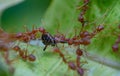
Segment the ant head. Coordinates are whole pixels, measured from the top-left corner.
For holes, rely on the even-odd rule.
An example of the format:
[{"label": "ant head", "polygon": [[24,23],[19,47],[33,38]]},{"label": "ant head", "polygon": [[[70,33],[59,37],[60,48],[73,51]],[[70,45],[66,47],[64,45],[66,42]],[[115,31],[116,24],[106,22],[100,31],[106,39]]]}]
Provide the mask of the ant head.
[{"label": "ant head", "polygon": [[19,46],[15,46],[14,48],[13,46],[13,50],[18,51],[20,50],[20,47]]},{"label": "ant head", "polygon": [[99,25],[96,29],[99,33],[101,31],[105,28],[104,27],[103,25]]},{"label": "ant head", "polygon": [[84,23],[84,18],[82,13],[82,15],[80,14],[78,18],[78,21],[82,23]]},{"label": "ant head", "polygon": [[44,33],[47,31],[42,27],[41,26],[38,30],[40,31],[38,32]]},{"label": "ant head", "polygon": [[20,38],[24,35],[21,33],[17,33],[16,36],[16,38]]}]

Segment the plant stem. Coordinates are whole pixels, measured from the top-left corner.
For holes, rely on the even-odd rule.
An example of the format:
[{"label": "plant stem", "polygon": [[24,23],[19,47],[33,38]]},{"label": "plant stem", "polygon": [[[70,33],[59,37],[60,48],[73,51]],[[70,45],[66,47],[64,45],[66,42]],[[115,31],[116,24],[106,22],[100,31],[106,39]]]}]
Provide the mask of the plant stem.
[{"label": "plant stem", "polygon": [[120,70],[120,63],[106,58],[96,55],[88,53],[87,54],[86,58],[99,63],[107,66],[115,69]]}]

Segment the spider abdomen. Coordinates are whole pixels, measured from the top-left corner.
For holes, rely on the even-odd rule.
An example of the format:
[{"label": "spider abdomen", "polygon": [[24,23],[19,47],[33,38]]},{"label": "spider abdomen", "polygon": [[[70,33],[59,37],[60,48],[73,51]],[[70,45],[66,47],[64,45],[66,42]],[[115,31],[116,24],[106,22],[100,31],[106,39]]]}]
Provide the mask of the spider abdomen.
[{"label": "spider abdomen", "polygon": [[55,46],[56,45],[56,41],[55,41],[54,37],[52,37],[49,33],[45,33],[41,35],[43,36],[41,38],[43,43],[46,47],[43,49],[45,50],[48,44],[49,45]]}]

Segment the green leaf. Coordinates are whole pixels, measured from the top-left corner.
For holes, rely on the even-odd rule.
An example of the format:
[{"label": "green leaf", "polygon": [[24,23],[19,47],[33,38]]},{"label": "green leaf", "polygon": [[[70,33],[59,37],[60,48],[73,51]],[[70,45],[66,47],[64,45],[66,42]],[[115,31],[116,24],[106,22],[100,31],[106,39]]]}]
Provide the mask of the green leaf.
[{"label": "green leaf", "polygon": [[[117,27],[119,23],[120,17],[120,13],[119,15],[120,9],[119,10],[120,4],[120,0],[108,0],[110,1],[102,0],[90,0],[89,7],[89,8],[85,16],[86,19],[89,24],[85,29],[91,31],[96,28],[94,27],[102,24],[105,26],[105,29],[101,32],[97,34],[95,38],[92,40],[90,45],[85,48],[86,50],[85,55],[82,57],[81,58],[82,61],[87,61],[87,63],[83,64],[82,68],[83,67],[85,71],[85,76],[119,76],[120,74],[119,69],[120,71],[120,52],[119,50],[118,54],[112,51],[112,46],[114,43],[117,37],[118,36],[113,35],[114,32],[119,32],[119,30]],[[16,60],[13,64],[13,67],[15,67],[15,71],[14,76],[27,76],[25,75],[34,76],[78,76],[78,74],[74,71],[70,70],[66,64],[62,61],[61,56],[60,58],[58,54],[52,52],[53,48],[49,46],[46,51],[43,51],[43,47],[41,46],[32,46],[28,45],[28,48],[27,48],[30,54],[34,49],[35,51],[34,55],[37,57],[37,60],[34,62],[25,61],[20,58]],[[77,6],[81,6],[82,2],[81,0],[52,0],[50,5],[46,12],[45,13],[42,20],[43,20],[44,25],[41,24],[41,26],[45,27],[47,31],[51,33],[53,36],[57,31],[55,30],[57,30],[69,37],[73,36],[75,34],[74,30],[77,29],[75,30],[79,31],[81,27],[81,23],[78,22],[77,19],[80,12],[80,10],[76,10],[77,8]],[[75,51],[76,47],[70,47],[66,45],[63,47],[62,45],[58,44],[58,46],[65,55],[68,60],[74,60],[76,56],[75,53]],[[26,24],[23,20],[20,23],[16,22],[16,26],[19,25],[26,25],[39,24],[39,19],[37,22],[36,20],[32,22],[30,21],[29,20]],[[34,18],[32,14],[28,14],[28,18],[32,19],[30,20],[37,19],[38,19],[37,14]],[[20,45],[22,49],[26,48],[26,44],[22,44],[22,42]],[[7,25],[5,28],[8,29]],[[17,16],[18,18],[22,16]],[[16,21],[14,18],[13,21]],[[10,22],[9,20],[8,23]],[[12,53],[15,54],[17,53]]]},{"label": "green leaf", "polygon": [[39,25],[41,22],[41,18],[43,17],[44,13],[48,7],[51,1],[52,0],[39,0],[41,1],[37,0],[26,0],[28,1],[24,1],[18,4],[8,8],[5,10],[4,11],[1,17],[1,20],[2,28],[10,32],[10,31],[12,32],[16,32],[20,31],[19,32],[24,30],[26,29],[22,26],[26,26],[30,29],[32,29],[32,25],[34,25],[39,26]]}]

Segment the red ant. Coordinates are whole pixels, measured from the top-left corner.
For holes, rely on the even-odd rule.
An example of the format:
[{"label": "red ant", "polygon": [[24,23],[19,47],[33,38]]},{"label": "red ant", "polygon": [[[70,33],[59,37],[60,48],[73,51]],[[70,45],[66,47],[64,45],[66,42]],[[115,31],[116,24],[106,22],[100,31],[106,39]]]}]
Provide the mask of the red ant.
[{"label": "red ant", "polygon": [[75,36],[67,41],[68,45],[73,45],[71,44],[77,45],[81,45],[79,44],[84,45],[89,45],[91,42],[91,38],[93,38],[97,33],[98,32],[102,31],[104,29],[103,25],[99,25],[95,30],[95,31],[92,32],[94,33],[90,33],[87,31],[81,31],[79,35],[77,36]]},{"label": "red ant", "polygon": [[83,51],[78,47],[76,51],[76,55],[77,55],[76,61],[77,67],[80,67],[80,58],[83,54]]},{"label": "red ant", "polygon": [[8,70],[9,68],[10,73],[14,74],[12,73],[14,73],[14,69],[12,65],[11,64],[12,60],[9,59],[9,55],[10,45],[4,42],[0,42],[0,52],[3,52],[3,57],[5,61],[9,67]]},{"label": "red ant", "polygon": [[66,63],[67,63],[67,61],[64,56],[64,54],[58,49],[60,48],[55,47],[54,50],[54,52],[59,53],[60,57],[62,57],[63,62]]},{"label": "red ant", "polygon": [[84,71],[83,68],[80,67],[80,56],[84,55],[83,54],[83,51],[78,47],[76,51],[77,56],[76,61],[77,67],[77,71],[80,76],[83,76],[84,75]]},{"label": "red ant", "polygon": [[[120,35],[119,33],[118,37],[115,42],[113,46],[112,45],[112,49],[114,52],[118,52],[119,48],[120,40]],[[118,25],[118,29],[120,26],[120,25]]]},{"label": "red ant", "polygon": [[9,47],[7,44],[0,42],[0,51],[8,51]]},{"label": "red ant", "polygon": [[60,57],[62,57],[63,62],[68,64],[68,67],[73,70],[76,70],[76,65],[72,62],[67,62],[67,61],[64,56],[64,55],[58,48],[54,48],[54,52],[55,52],[59,53]]},{"label": "red ant", "polygon": [[115,53],[116,52],[119,50],[119,45],[120,41],[119,36],[115,43],[112,47],[112,49]]},{"label": "red ant", "polygon": [[82,29],[85,25],[85,22],[84,15],[88,7],[87,5],[89,1],[90,0],[84,0],[84,5],[82,6],[82,10],[78,18],[78,21],[82,23]]},{"label": "red ant", "polygon": [[25,42],[29,42],[31,40],[36,39],[36,34],[37,32],[41,32],[42,34],[41,38],[43,43],[45,44],[45,46],[43,50],[44,50],[44,52],[48,45],[56,46],[54,45],[56,45],[56,41],[55,41],[54,37],[52,37],[49,33],[48,34],[44,28],[41,27],[37,29],[32,28],[34,29],[30,32],[30,31],[25,32],[27,33],[20,33],[16,34],[16,38]]},{"label": "red ant", "polygon": [[32,32],[22,33],[18,33],[15,35],[15,39],[16,38],[25,42],[29,42],[31,40],[35,39],[35,34],[34,29]]},{"label": "red ant", "polygon": [[64,37],[66,36],[65,35],[60,33],[59,33],[57,30],[58,34],[54,35],[54,37],[57,43],[66,43],[68,39]]},{"label": "red ant", "polygon": [[74,39],[69,39],[68,41],[68,45],[72,45],[74,43],[73,40]]},{"label": "red ant", "polygon": [[41,27],[37,29],[33,29],[35,28],[33,27],[32,31],[28,31],[27,29],[27,32],[23,33],[17,33],[15,36],[15,38],[21,40],[25,42],[30,42],[28,41],[32,40],[36,39],[36,34],[37,32],[41,32],[43,35],[45,33],[45,29]]},{"label": "red ant", "polygon": [[77,67],[74,62],[71,61],[67,62],[67,61],[64,56],[64,55],[58,48],[54,48],[54,52],[60,53],[59,54],[61,58],[62,56],[63,62],[67,63],[69,68],[73,70],[76,70],[77,71],[79,75],[83,76],[84,72],[84,71],[80,66],[80,61],[79,63],[80,58],[79,57],[83,54],[82,50],[79,49],[79,47],[76,51],[77,57],[77,63],[76,61],[77,65]]},{"label": "red ant", "polygon": [[9,59],[9,52],[10,48],[11,48],[9,43],[1,42],[0,43],[0,52],[3,52],[5,60],[7,64],[10,64],[11,62]]},{"label": "red ant", "polygon": [[73,70],[76,70],[79,75],[82,76],[84,75],[84,69],[82,69],[82,68],[75,65],[74,62],[70,61],[69,63],[68,61],[68,67]]},{"label": "red ant", "polygon": [[87,31],[82,31],[80,34],[81,39],[82,38],[86,38],[84,37],[90,36],[90,33]]},{"label": "red ant", "polygon": [[76,40],[70,39],[68,41],[68,45],[72,45],[73,44],[78,45],[83,44],[81,45],[86,45],[90,44],[90,39],[91,39],[90,35],[87,35],[87,33],[81,33],[81,35],[79,35],[83,38],[79,39],[76,38]]},{"label": "red ant", "polygon": [[[48,45],[57,46],[57,43],[66,43],[66,41],[62,40],[61,39],[61,38],[54,37],[50,34],[47,32],[46,31],[44,28],[41,27],[37,29],[33,29],[30,33],[30,31],[28,31],[25,33],[20,33],[16,34],[16,38],[21,40],[25,42],[28,42],[33,39],[36,39],[36,34],[37,32],[41,32],[42,34],[41,39],[43,43],[45,46],[43,50],[45,51]],[[64,37],[63,35],[62,37]]]},{"label": "red ant", "polygon": [[104,27],[103,25],[99,25],[96,29],[96,31],[100,32],[101,31],[105,28]]},{"label": "red ant", "polygon": [[84,26],[84,22],[85,22],[83,15],[84,14],[80,14],[78,18],[78,19],[82,24],[82,28]]},{"label": "red ant", "polygon": [[25,60],[29,59],[27,60],[31,61],[35,61],[36,59],[36,58],[33,54],[29,54],[28,56],[27,51],[28,50],[21,50],[19,46],[14,46],[13,49],[14,50],[19,53],[19,56]]}]

